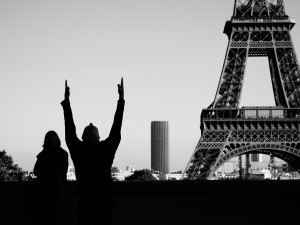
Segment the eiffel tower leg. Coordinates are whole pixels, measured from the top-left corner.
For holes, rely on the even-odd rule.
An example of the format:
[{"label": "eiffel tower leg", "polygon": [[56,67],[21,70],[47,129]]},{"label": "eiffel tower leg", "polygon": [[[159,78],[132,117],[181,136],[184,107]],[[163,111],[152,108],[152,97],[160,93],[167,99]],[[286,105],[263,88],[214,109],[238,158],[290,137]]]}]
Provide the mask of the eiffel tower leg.
[{"label": "eiffel tower leg", "polygon": [[269,50],[269,52],[268,57],[270,70],[272,83],[273,90],[276,106],[281,106],[288,107],[287,99],[285,95],[284,88],[284,87],[282,84],[280,76],[280,69],[277,62],[278,61],[276,57],[275,50]]},{"label": "eiffel tower leg", "polygon": [[273,50],[269,50],[269,57],[270,69],[272,77],[272,81],[276,104],[280,106],[284,106],[289,108],[293,108],[300,107],[300,70],[299,65],[295,51],[293,45],[292,39],[290,35],[289,31],[274,31],[272,34],[274,46]]},{"label": "eiffel tower leg", "polygon": [[230,131],[210,131],[206,130],[203,134],[199,141],[191,158],[184,172],[188,177],[188,179],[211,179],[216,171],[215,172],[216,163],[221,155],[222,151],[227,151],[223,149],[227,141],[230,137]]},{"label": "eiffel tower leg", "polygon": [[[246,62],[248,55],[248,49],[249,32],[233,32],[230,37],[229,43],[228,45],[224,63],[218,87],[213,105],[213,108],[234,108],[238,107],[241,93],[245,70]],[[236,44],[236,42],[242,42],[242,44]]]}]

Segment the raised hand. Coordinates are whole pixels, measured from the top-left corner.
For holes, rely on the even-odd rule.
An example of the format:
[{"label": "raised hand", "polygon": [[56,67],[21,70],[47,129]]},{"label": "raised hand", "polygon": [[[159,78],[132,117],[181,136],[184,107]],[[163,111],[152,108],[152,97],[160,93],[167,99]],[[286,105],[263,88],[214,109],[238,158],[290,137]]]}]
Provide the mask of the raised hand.
[{"label": "raised hand", "polygon": [[68,99],[70,96],[70,89],[67,84],[67,80],[65,80],[65,99]]},{"label": "raised hand", "polygon": [[124,89],[123,80],[123,76],[121,79],[121,84],[118,84],[118,89],[119,97],[120,99],[124,99]]}]

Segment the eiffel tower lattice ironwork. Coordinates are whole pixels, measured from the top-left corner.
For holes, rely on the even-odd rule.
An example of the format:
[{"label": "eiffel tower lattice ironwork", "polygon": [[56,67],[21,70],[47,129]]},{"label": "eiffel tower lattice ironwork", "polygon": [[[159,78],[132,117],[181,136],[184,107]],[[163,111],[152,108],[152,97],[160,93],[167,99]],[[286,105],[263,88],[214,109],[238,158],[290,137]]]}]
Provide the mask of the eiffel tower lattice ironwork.
[{"label": "eiffel tower lattice ironwork", "polygon": [[[211,179],[216,171],[227,161],[237,156],[250,153],[257,153],[270,154],[285,161],[295,168],[300,170],[300,70],[290,32],[295,24],[295,20],[286,14],[283,0],[235,0],[233,17],[225,23],[224,33],[228,36],[229,40],[222,72],[214,101],[207,109],[203,109],[201,115],[201,137],[184,171],[188,179]],[[269,64],[273,90],[276,106],[272,107],[245,107],[239,108],[239,104],[244,76],[247,57],[259,57],[267,55]]]}]

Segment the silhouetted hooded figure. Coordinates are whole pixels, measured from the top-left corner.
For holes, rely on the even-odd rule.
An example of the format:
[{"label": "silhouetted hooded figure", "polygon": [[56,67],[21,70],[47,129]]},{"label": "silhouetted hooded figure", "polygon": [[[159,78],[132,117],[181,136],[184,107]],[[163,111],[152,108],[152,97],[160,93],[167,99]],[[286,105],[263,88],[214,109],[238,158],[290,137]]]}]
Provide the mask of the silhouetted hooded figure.
[{"label": "silhouetted hooded figure", "polygon": [[37,185],[37,195],[35,212],[37,213],[37,223],[43,225],[43,224],[52,225],[56,224],[58,217],[58,209],[60,196],[63,185],[66,180],[67,176],[68,164],[68,154],[65,150],[60,147],[61,145],[60,139],[55,131],[50,131],[46,133],[43,146],[44,149],[37,155],[37,160],[34,167],[34,174],[37,178],[36,177]]},{"label": "silhouetted hooded figure", "polygon": [[113,124],[109,136],[104,140],[100,141],[100,138],[98,130],[92,123],[85,128],[82,137],[82,141],[78,139],[71,109],[69,98],[69,88],[66,81],[65,98],[61,103],[64,111],[65,125],[65,132],[66,142],[70,152],[71,157],[74,163],[76,178],[78,185],[78,215],[79,225],[87,225],[94,224],[109,225],[110,223],[113,206],[113,195],[111,173],[111,167],[118,147],[121,139],[121,130],[123,115],[125,100],[124,102],[123,82],[123,78],[120,85],[118,85],[119,98]]},{"label": "silhouetted hooded figure", "polygon": [[37,160],[34,167],[34,174],[39,182],[57,182],[60,180],[66,180],[67,173],[68,167],[68,154],[65,150],[61,148],[61,143],[59,137],[55,131],[48,131],[45,136],[43,147],[44,148],[37,156]]}]

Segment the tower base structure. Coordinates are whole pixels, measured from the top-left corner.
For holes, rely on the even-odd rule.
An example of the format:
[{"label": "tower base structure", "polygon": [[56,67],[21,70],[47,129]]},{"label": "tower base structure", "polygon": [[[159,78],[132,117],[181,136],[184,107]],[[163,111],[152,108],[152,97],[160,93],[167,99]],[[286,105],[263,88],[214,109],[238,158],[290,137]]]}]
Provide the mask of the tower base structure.
[{"label": "tower base structure", "polygon": [[227,161],[241,155],[251,153],[272,154],[272,156],[282,159],[295,168],[300,170],[300,108],[290,109],[279,107],[252,107],[254,108],[230,109],[204,109],[202,112],[202,135],[189,162],[184,172],[189,179],[211,179],[216,171]]}]

